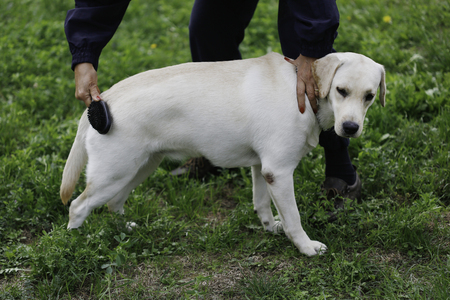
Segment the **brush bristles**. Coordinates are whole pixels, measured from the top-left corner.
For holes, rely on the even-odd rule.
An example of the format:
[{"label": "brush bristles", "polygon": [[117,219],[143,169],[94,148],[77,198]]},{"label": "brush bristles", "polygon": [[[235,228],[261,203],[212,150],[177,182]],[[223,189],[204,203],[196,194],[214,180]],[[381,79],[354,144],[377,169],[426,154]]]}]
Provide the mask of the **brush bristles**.
[{"label": "brush bristles", "polygon": [[96,130],[101,134],[105,134],[109,131],[111,124],[111,120],[107,106],[104,101],[92,101],[88,109],[88,119],[92,127]]}]

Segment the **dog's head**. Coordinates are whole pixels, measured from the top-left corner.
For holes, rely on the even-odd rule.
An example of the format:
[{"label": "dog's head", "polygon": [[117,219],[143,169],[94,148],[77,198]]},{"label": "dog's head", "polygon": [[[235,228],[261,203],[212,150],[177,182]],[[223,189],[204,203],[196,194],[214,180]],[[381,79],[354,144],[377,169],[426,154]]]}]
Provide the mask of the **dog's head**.
[{"label": "dog's head", "polygon": [[362,131],[364,119],[367,111],[374,101],[379,86],[380,92],[379,98],[383,107],[385,104],[385,72],[383,66],[360,54],[350,53],[333,53],[315,61],[312,68],[314,77],[319,89],[319,109],[317,115],[319,122],[323,129],[327,129],[334,126],[335,131],[339,136],[346,137],[359,137]]}]

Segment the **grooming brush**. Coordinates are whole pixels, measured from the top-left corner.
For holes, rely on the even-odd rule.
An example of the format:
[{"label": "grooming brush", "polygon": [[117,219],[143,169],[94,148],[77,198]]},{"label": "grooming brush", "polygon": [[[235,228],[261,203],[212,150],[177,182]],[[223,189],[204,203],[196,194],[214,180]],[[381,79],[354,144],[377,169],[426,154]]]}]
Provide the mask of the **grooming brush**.
[{"label": "grooming brush", "polygon": [[106,102],[101,100],[97,101],[92,101],[88,109],[88,119],[92,127],[96,130],[101,134],[106,134],[109,130],[112,124],[112,120]]}]

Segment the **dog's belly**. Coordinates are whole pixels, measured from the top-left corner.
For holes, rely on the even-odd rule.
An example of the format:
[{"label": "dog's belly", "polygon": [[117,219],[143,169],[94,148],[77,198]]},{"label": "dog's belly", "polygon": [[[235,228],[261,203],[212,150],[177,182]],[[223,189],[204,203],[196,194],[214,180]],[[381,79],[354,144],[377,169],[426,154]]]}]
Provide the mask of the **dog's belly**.
[{"label": "dog's belly", "polygon": [[213,165],[226,168],[241,167],[246,167],[262,163],[258,155],[251,147],[242,145],[240,146],[235,145],[229,146],[221,145],[222,147],[211,149],[206,148],[200,149],[187,148],[178,150],[173,149],[160,152],[170,158],[176,160],[182,160],[191,157],[196,157],[205,156]]},{"label": "dog's belly", "polygon": [[246,167],[259,164],[262,162],[256,152],[249,148],[246,149],[235,149],[227,154],[229,156],[222,156],[215,154],[211,155],[205,154],[205,155],[214,165],[223,167],[227,168],[240,167]]}]

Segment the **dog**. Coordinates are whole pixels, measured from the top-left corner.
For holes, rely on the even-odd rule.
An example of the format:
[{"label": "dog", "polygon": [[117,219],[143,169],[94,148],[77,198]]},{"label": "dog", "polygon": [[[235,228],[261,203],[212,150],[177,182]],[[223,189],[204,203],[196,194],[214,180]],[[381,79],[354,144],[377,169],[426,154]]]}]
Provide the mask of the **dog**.
[{"label": "dog", "polygon": [[[353,53],[333,53],[315,61],[312,71],[319,90],[318,111],[315,115],[308,100],[303,115],[298,111],[296,89],[297,79],[296,68],[278,53],[270,53],[259,58],[222,62],[189,63],[143,72],[120,81],[102,94],[102,98],[106,101],[113,119],[113,124],[108,134],[102,136],[90,126],[86,112],[81,117],[76,137],[65,165],[60,192],[62,202],[66,205],[71,197],[82,170],[86,164],[86,189],[70,204],[68,228],[78,228],[94,208],[108,203],[109,211],[123,213],[123,206],[130,192],[154,171],[165,156],[179,160],[188,157],[204,156],[215,165],[227,168],[251,166],[253,186],[253,206],[265,230],[273,232],[283,231],[301,252],[308,256],[325,253],[327,247],[323,243],[311,240],[302,227],[294,193],[293,173],[301,158],[317,146],[320,131],[334,127],[336,135],[357,138],[362,133],[365,114],[374,101],[379,86],[381,106],[385,105],[385,72],[383,66],[362,55]],[[271,198],[277,210],[282,224],[275,222],[271,207]]]}]

